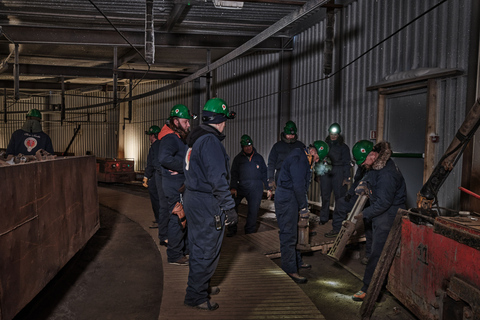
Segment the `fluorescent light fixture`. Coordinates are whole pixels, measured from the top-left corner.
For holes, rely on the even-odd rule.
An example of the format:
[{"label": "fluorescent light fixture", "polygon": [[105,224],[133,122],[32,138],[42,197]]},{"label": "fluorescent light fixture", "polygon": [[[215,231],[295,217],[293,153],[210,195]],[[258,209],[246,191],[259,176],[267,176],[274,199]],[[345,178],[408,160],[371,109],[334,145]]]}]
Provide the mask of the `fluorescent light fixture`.
[{"label": "fluorescent light fixture", "polygon": [[216,8],[225,9],[242,9],[243,7],[244,2],[232,1],[214,0],[212,0],[214,5]]}]

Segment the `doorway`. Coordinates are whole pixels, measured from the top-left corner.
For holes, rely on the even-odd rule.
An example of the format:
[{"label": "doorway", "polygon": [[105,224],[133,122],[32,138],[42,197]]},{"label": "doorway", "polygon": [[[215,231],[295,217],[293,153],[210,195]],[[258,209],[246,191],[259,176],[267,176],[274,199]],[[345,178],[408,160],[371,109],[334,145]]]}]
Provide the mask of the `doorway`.
[{"label": "doorway", "polygon": [[402,173],[405,179],[407,188],[407,197],[406,204],[407,208],[411,208],[416,207],[416,202],[417,194],[423,186],[424,166],[425,140],[425,135],[427,119],[427,88],[389,95],[386,97],[385,112],[385,133],[384,140],[390,142],[393,153],[392,158]]}]

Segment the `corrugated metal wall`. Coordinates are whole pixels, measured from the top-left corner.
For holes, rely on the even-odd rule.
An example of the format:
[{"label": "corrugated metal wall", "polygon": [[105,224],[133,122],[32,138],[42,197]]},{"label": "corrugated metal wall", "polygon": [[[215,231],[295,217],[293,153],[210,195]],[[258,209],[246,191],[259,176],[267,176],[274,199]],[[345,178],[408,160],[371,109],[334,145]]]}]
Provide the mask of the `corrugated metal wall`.
[{"label": "corrugated metal wall", "polygon": [[[184,104],[192,111],[193,97],[193,84],[189,83],[164,92],[160,93],[141,99],[133,101],[132,122],[126,121],[124,134],[125,144],[125,157],[135,159],[135,171],[143,171],[146,165],[146,161],[150,145],[148,137],[145,132],[150,126],[155,125],[162,127],[168,120],[169,114],[172,107],[177,104]],[[162,81],[153,81],[139,85],[134,91],[134,95],[140,94],[154,90],[169,84],[172,82]],[[127,114],[126,109],[128,105],[124,103],[125,117]],[[122,130],[122,125],[119,129]],[[194,124],[198,121],[192,122]]]},{"label": "corrugated metal wall", "polygon": [[[99,157],[116,157],[116,133],[118,126],[118,108],[114,109],[110,106],[97,108],[94,112],[84,110],[68,111],[62,125],[59,107],[61,100],[61,95],[55,94],[48,96],[33,96],[29,99],[21,100],[13,104],[7,100],[8,112],[21,112],[14,114],[9,114],[7,123],[1,122],[0,127],[0,148],[6,148],[12,134],[15,130],[20,129],[25,121],[25,114],[34,107],[42,112],[42,128],[51,138],[55,152],[64,152],[72,139],[76,126],[80,124],[81,128],[71,145],[68,152],[77,155],[85,155],[87,151]],[[86,95],[79,92],[66,92],[65,97],[65,104],[67,109],[100,103],[111,100],[111,93],[97,92]]]},{"label": "corrugated metal wall", "polygon": [[[420,16],[440,2],[435,0],[421,1],[414,0],[389,2],[381,1],[359,0],[336,12],[335,18],[334,75],[323,76],[323,45],[325,38],[325,21],[321,21],[313,27],[295,37],[293,60],[291,118],[297,123],[300,139],[306,143],[326,138],[328,126],[334,122],[340,123],[347,144],[351,147],[358,140],[368,138],[370,130],[376,130],[377,120],[377,103],[378,95],[376,91],[366,91],[366,87],[378,83],[386,76],[419,68],[454,68],[466,70],[468,58],[468,39],[470,19],[469,10],[472,2],[456,0],[447,1],[428,13]],[[256,54],[232,62],[218,69],[218,82],[227,84],[219,87],[218,95],[225,98],[230,105],[238,105],[239,121],[233,121],[228,126],[225,144],[230,155],[234,156],[239,150],[238,141],[241,134],[250,132],[260,153],[267,157],[270,147],[278,140],[277,116],[277,95],[267,95],[278,91],[279,85],[275,63],[278,67],[278,56],[274,54]],[[439,81],[438,126],[441,139],[437,149],[437,159],[441,156],[464,119],[466,105],[466,75]],[[459,202],[460,163],[440,191],[441,205],[456,208]],[[309,198],[318,202],[318,185],[314,182]],[[417,17],[420,18],[407,27],[402,28]],[[382,40],[390,38],[377,46]],[[268,104],[264,99],[272,100]],[[243,113],[249,115],[245,119]]]},{"label": "corrugated metal wall", "polygon": [[237,113],[236,119],[227,121],[227,125],[225,131],[226,137],[224,144],[232,162],[235,155],[241,152],[240,139],[243,134],[248,134],[252,139],[257,152],[263,156],[266,163],[271,146],[279,139],[279,129],[277,125],[279,74],[279,53],[273,53],[258,54],[257,53],[234,61],[217,70],[217,90],[216,95],[226,101],[230,109]]}]

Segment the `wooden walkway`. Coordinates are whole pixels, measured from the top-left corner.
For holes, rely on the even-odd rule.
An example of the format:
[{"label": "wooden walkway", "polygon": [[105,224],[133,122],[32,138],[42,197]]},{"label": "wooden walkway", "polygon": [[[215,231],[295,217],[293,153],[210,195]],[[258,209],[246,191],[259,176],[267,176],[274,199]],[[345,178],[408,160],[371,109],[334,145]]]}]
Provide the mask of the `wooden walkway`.
[{"label": "wooden walkway", "polygon": [[159,320],[170,319],[174,320],[219,319],[325,319],[321,313],[299,286],[295,283],[272,261],[265,254],[265,246],[275,248],[272,252],[279,250],[278,230],[262,232],[251,235],[238,236],[224,239],[219,265],[212,279],[212,285],[218,285],[221,289],[220,294],[213,296],[212,301],[219,303],[220,308],[212,312],[203,311],[188,307],[183,305],[188,274],[188,267],[167,264],[166,248],[158,246],[157,229],[148,229],[152,219],[151,205],[150,201],[144,198],[126,193],[99,187],[98,190],[100,203],[126,216],[139,224],[150,234],[160,250],[162,256],[164,276],[163,296],[160,311]]}]

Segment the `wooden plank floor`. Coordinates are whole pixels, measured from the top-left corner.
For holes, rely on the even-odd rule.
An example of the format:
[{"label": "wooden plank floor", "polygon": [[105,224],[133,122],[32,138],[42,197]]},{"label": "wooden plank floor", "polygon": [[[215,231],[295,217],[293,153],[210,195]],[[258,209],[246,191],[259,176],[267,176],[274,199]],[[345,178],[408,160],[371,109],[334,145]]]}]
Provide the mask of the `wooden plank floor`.
[{"label": "wooden plank floor", "polygon": [[162,256],[164,276],[163,296],[159,319],[186,319],[190,320],[205,319],[325,319],[321,313],[298,285],[293,282],[278,266],[265,255],[265,249],[258,244],[270,243],[272,248],[277,247],[279,251],[278,230],[274,230],[255,234],[224,239],[220,261],[216,272],[212,280],[212,285],[218,285],[221,289],[220,294],[213,296],[212,301],[219,303],[220,308],[213,312],[207,312],[184,306],[183,304],[188,274],[188,267],[167,264],[166,248],[158,246],[157,229],[149,229],[152,218],[150,201],[141,197],[100,187],[98,189],[100,203],[128,217],[139,224],[150,234],[157,244]]}]

